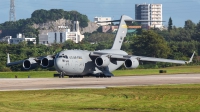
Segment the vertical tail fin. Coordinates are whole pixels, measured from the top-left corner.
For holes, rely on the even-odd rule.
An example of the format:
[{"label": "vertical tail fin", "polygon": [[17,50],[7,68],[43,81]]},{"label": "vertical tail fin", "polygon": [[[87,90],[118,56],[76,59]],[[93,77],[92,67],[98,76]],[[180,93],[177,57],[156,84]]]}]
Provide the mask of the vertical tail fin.
[{"label": "vertical tail fin", "polygon": [[125,21],[128,20],[134,20],[130,17],[125,15],[122,15],[120,20],[120,24],[119,24],[117,33],[115,37],[115,39],[113,45],[111,49],[121,49],[122,44],[125,37],[126,37],[127,31],[127,25]]}]

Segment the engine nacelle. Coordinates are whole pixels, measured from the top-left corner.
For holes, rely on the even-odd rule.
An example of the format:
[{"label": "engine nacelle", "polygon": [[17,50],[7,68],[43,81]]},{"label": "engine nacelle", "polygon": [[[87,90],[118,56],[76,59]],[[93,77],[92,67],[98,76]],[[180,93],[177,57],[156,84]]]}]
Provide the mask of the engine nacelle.
[{"label": "engine nacelle", "polygon": [[134,58],[130,58],[130,59],[125,60],[124,65],[126,68],[137,68],[139,65],[139,61],[138,60]]},{"label": "engine nacelle", "polygon": [[54,66],[54,59],[51,57],[44,57],[41,61],[41,66],[45,68]]},{"label": "engine nacelle", "polygon": [[107,67],[110,63],[110,59],[109,58],[105,56],[100,56],[102,57],[97,57],[95,60],[95,64],[99,67]]},{"label": "engine nacelle", "polygon": [[35,58],[31,58],[24,60],[23,64],[23,68],[27,70],[36,68],[38,64],[37,63],[34,59]]}]

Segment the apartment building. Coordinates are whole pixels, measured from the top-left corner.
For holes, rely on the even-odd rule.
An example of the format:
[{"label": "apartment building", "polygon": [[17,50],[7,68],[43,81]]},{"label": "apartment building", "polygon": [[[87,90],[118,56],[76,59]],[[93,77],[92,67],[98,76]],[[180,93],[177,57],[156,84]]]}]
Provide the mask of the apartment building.
[{"label": "apartment building", "polygon": [[138,20],[148,20],[148,22],[140,22],[142,26],[142,28],[146,28],[147,29],[156,27],[154,28],[162,28],[163,26],[162,22],[161,22],[163,18],[162,17],[162,4],[135,4],[135,19]]}]

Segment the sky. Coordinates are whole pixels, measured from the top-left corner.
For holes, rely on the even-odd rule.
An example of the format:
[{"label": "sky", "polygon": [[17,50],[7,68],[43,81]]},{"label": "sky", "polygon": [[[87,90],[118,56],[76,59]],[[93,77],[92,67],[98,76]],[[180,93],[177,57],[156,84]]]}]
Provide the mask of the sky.
[{"label": "sky", "polygon": [[[141,4],[145,3],[150,4],[162,4],[163,6],[163,21],[167,21],[162,24],[166,26],[167,26],[169,18],[171,17],[173,22],[173,25],[177,27],[184,27],[185,21],[187,20],[191,20],[195,23],[198,23],[200,20],[200,0],[15,0],[15,6],[16,20],[30,18],[32,13],[36,10],[43,9],[47,10],[54,9],[62,9],[66,11],[76,10],[82,14],[83,14],[87,15],[90,21],[93,21],[93,18],[97,16],[108,17],[112,17],[113,20],[120,19],[121,15],[127,15],[133,18],[134,20],[135,16],[135,4]],[[10,0],[0,0],[0,23],[3,23],[9,20],[10,2]]]}]

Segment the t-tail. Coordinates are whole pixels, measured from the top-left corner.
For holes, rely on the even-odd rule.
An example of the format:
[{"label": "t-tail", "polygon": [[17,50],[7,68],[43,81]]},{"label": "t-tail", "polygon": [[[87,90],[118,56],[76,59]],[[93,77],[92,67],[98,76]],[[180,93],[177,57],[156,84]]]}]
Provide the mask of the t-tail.
[{"label": "t-tail", "polygon": [[126,23],[127,20],[130,21],[134,20],[130,17],[125,15],[122,15],[120,20],[120,24],[119,24],[117,33],[115,37],[115,39],[113,45],[111,49],[121,49],[122,44],[124,40],[124,38],[125,38],[127,33],[128,27]]}]

